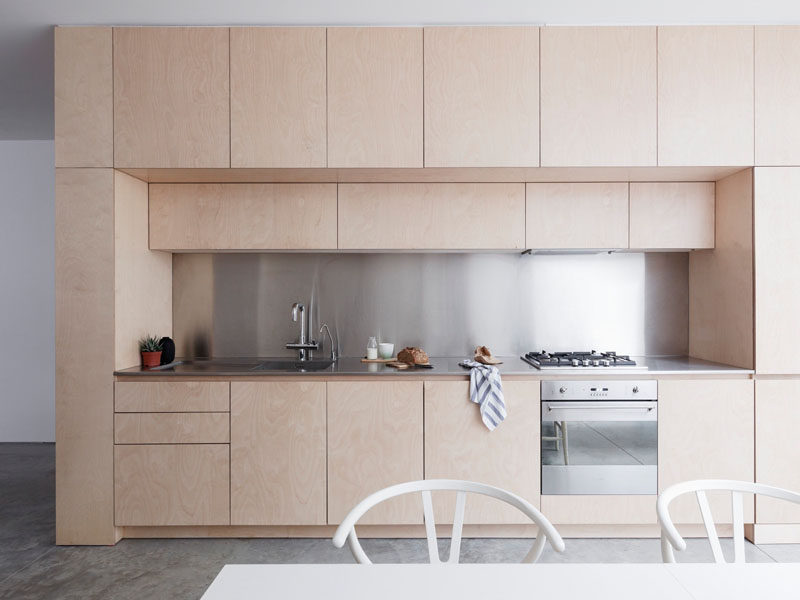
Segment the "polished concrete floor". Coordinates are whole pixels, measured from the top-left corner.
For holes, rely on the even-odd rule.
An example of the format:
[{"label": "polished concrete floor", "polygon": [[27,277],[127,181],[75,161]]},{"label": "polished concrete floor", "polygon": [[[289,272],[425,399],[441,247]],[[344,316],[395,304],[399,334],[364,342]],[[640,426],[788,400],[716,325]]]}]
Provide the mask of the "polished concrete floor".
[{"label": "polished concrete floor", "polygon": [[[0,444],[0,599],[26,600],[75,599],[198,599],[225,563],[324,563],[353,562],[347,549],[337,550],[328,539],[123,540],[114,547],[55,547],[54,542],[54,448],[52,444]],[[660,562],[659,541],[652,539],[567,539],[565,553],[560,555],[547,548],[541,562]],[[464,540],[461,562],[517,562],[524,556],[530,545],[529,540],[503,539]],[[426,562],[427,550],[423,540],[363,540],[363,547],[375,562]],[[757,547],[747,544],[747,561],[800,562],[800,545],[774,545]],[[688,540],[689,548],[678,559],[687,562],[711,561],[711,555],[706,540]],[[724,549],[730,557],[730,540],[723,540]],[[446,556],[447,541],[443,539],[441,553]]]}]

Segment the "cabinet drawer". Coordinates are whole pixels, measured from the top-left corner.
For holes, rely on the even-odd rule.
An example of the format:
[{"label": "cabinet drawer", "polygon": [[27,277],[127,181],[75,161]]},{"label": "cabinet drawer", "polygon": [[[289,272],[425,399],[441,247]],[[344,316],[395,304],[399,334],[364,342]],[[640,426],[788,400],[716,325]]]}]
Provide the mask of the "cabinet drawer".
[{"label": "cabinet drawer", "polygon": [[115,382],[115,412],[228,412],[230,408],[230,382]]},{"label": "cabinet drawer", "polygon": [[115,489],[115,522],[116,526],[229,525],[229,513],[229,444],[188,444],[184,445],[122,445],[114,447]]},{"label": "cabinet drawer", "polygon": [[115,444],[155,444],[230,443],[230,415],[226,411],[217,413],[115,413]]}]

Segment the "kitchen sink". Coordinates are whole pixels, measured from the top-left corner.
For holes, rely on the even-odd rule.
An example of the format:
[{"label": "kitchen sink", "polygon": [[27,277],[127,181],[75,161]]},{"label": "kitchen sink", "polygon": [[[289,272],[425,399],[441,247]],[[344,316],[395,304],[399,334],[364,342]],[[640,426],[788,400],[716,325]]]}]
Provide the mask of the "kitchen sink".
[{"label": "kitchen sink", "polygon": [[294,360],[272,360],[262,362],[251,369],[251,371],[287,371],[294,372],[317,371],[323,370],[329,368],[334,362],[328,359],[320,359],[318,360],[308,360],[304,361]]}]

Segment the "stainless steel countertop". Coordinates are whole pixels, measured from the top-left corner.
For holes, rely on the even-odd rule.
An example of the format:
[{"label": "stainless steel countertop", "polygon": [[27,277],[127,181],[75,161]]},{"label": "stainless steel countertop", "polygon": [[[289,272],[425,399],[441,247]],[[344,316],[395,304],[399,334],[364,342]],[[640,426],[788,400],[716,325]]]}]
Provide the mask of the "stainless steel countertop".
[{"label": "stainless steel countertop", "polygon": [[[364,363],[358,358],[341,358],[328,368],[314,371],[298,371],[252,370],[261,362],[268,360],[293,360],[287,357],[275,358],[244,357],[240,358],[201,359],[189,360],[166,369],[153,370],[136,367],[115,371],[114,375],[121,376],[161,377],[170,376],[278,376],[295,375],[328,377],[338,375],[358,376],[387,375],[406,375],[430,377],[459,375],[468,376],[469,370],[457,365],[465,357],[431,357],[432,370],[420,368],[401,370],[378,363]],[[498,365],[501,375],[516,376],[522,375],[544,378],[565,378],[579,376],[633,378],[637,376],[668,375],[740,375],[753,374],[752,370],[745,369],[684,356],[649,357],[633,356],[637,363],[647,368],[629,369],[618,367],[563,368],[539,370],[517,357],[500,357],[504,364]]]}]

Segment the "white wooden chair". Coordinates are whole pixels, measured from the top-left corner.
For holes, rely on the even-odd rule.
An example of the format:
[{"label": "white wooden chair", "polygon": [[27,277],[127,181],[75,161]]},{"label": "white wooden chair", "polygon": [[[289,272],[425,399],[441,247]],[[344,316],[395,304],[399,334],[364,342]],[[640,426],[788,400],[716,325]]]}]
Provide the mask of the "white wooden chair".
[{"label": "white wooden chair", "polygon": [[538,535],[531,549],[522,561],[524,563],[533,563],[541,556],[546,539],[557,552],[564,552],[564,542],[554,526],[533,506],[521,497],[499,488],[484,484],[458,480],[435,479],[402,483],[379,490],[358,503],[345,518],[336,530],[332,542],[338,548],[343,547],[346,540],[356,561],[361,564],[372,564],[361,546],[355,531],[355,524],[366,512],[379,503],[394,497],[417,492],[421,493],[428,548],[431,564],[441,564],[437,542],[431,492],[436,491],[457,491],[449,555],[447,563],[457,564],[459,560],[465,506],[467,493],[479,494],[495,498],[513,506],[522,512],[538,526]]},{"label": "white wooden chair", "polygon": [[674,526],[668,510],[670,502],[677,497],[691,492],[695,493],[712,552],[716,563],[725,563],[718,536],[706,494],[707,491],[726,491],[731,493],[731,502],[733,521],[734,563],[745,563],[744,549],[743,494],[753,494],[762,495],[800,504],[800,494],[776,487],[750,482],[731,480],[692,480],[673,485],[662,492],[657,499],[657,515],[661,530],[661,547],[663,563],[675,563],[674,549],[681,551],[686,550],[686,543]]}]

